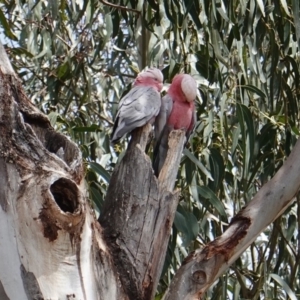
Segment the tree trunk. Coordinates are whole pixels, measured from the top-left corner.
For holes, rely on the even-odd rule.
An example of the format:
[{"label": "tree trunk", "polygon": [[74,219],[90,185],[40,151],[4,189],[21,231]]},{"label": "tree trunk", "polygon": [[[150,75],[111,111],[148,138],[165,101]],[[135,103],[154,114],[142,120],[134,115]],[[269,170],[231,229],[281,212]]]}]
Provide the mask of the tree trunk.
[{"label": "tree trunk", "polygon": [[[149,124],[145,130],[139,130],[133,137],[126,154],[112,176],[102,214],[100,218],[100,223],[104,230],[104,236],[110,248],[124,288],[131,299],[153,299],[163,266],[166,251],[178,201],[178,194],[170,192],[173,188],[177,172],[172,172],[173,176],[160,176],[160,181],[154,176],[150,159],[144,153],[146,142],[151,128]],[[178,168],[185,136],[183,131],[173,131],[170,138],[170,147],[175,148],[181,145],[180,151],[170,153],[162,174],[168,174],[173,170]],[[142,135],[140,144],[134,142]]]},{"label": "tree trunk", "polygon": [[0,92],[0,206],[0,299],[117,299],[152,299],[155,293],[163,263],[178,199],[176,193],[169,192],[173,189],[184,140],[184,132],[174,132],[170,139],[173,148],[179,150],[171,152],[164,170],[165,174],[172,172],[173,176],[163,178],[161,186],[153,173],[151,162],[144,152],[150,129],[148,125],[136,132],[132,139],[127,153],[113,174],[101,218],[103,228],[99,225],[87,200],[81,154],[75,144],[62,135],[54,131],[48,119],[36,109],[25,95],[1,44],[0,51],[0,75],[1,79]]},{"label": "tree trunk", "polygon": [[101,230],[88,203],[84,182],[84,175],[81,154],[77,146],[67,138],[53,130],[48,119],[36,109],[26,97],[1,44],[0,51],[0,100],[0,206],[0,299],[123,299],[124,292],[121,286],[109,252],[101,236]]}]

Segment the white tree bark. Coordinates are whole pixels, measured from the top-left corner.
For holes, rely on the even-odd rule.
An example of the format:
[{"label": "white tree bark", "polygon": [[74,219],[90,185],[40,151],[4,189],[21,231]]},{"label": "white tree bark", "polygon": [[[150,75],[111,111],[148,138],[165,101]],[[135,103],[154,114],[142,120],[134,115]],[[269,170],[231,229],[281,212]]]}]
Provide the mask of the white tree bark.
[{"label": "white tree bark", "polygon": [[[0,299],[121,299],[123,293],[108,250],[101,236],[101,231],[91,209],[87,204],[83,176],[83,172],[81,155],[76,145],[63,136],[53,131],[47,118],[34,107],[26,97],[1,45],[0,54],[0,197]],[[101,267],[96,263],[101,260]]]}]

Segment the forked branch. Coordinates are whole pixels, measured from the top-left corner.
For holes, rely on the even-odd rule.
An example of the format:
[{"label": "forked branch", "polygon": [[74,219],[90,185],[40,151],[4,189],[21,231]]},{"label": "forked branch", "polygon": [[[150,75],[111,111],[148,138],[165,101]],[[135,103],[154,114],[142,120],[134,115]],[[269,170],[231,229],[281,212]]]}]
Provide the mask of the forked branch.
[{"label": "forked branch", "polygon": [[130,299],[153,299],[162,269],[178,200],[178,194],[172,192],[181,156],[185,136],[183,131],[174,131],[170,134],[169,145],[172,150],[168,154],[162,173],[166,175],[159,180],[154,176],[150,159],[144,152],[151,127],[147,125],[134,133],[127,151],[124,157],[113,173],[100,219],[100,223],[104,230],[104,235],[112,252],[123,285]]}]

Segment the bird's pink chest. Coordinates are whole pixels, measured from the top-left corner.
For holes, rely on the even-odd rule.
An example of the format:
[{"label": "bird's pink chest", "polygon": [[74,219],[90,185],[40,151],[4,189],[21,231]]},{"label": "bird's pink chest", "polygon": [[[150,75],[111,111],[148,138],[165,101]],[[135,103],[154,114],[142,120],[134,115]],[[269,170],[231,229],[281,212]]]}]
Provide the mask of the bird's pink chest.
[{"label": "bird's pink chest", "polygon": [[183,129],[187,130],[190,126],[192,121],[194,106],[194,104],[189,102],[174,102],[173,107],[173,108],[169,117],[167,123],[175,129]]}]

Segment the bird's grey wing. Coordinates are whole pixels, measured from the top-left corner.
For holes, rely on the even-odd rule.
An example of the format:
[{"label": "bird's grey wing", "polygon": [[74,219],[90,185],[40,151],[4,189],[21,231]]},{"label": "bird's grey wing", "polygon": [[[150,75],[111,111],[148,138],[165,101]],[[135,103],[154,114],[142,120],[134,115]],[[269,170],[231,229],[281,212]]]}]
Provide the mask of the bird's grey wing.
[{"label": "bird's grey wing", "polygon": [[155,134],[155,144],[159,141],[160,137],[167,122],[169,116],[172,110],[173,106],[173,101],[170,95],[166,94],[162,99],[159,113],[156,118],[155,121],[154,136]]},{"label": "bird's grey wing", "polygon": [[127,133],[131,132],[134,128],[140,127],[144,125],[153,119],[159,112],[161,104],[161,100],[160,95],[154,88],[150,87],[143,87],[137,86],[132,89],[120,102],[119,109],[114,126],[111,140],[113,143],[116,142]]}]

